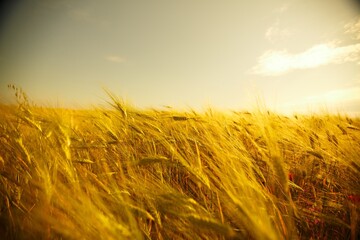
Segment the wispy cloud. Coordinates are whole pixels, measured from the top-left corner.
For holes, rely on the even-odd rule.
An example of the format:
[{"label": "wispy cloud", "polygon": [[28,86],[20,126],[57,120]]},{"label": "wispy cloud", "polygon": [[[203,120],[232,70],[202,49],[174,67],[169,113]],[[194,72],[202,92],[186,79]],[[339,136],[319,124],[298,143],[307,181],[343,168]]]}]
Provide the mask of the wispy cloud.
[{"label": "wispy cloud", "polygon": [[338,103],[351,102],[355,101],[360,102],[360,87],[351,87],[353,88],[338,89],[326,92],[322,94],[313,96],[306,97],[306,101],[310,103],[321,103],[321,102],[334,104]]},{"label": "wispy cloud", "polygon": [[323,65],[334,64],[338,64],[347,62],[360,61],[360,43],[346,46],[338,46],[334,43],[322,43],[314,46],[301,53],[294,54],[290,53],[286,50],[269,50],[259,57],[258,64],[250,71],[255,74],[266,76],[275,76],[284,74],[297,69],[304,69],[315,68]]},{"label": "wispy cloud", "polygon": [[69,12],[70,15],[74,18],[78,20],[89,22],[91,22],[93,20],[90,12],[88,9],[71,9]]},{"label": "wispy cloud", "polygon": [[348,23],[344,26],[345,32],[345,33],[353,35],[353,38],[360,40],[360,18],[359,16],[356,20]]},{"label": "wispy cloud", "polygon": [[105,60],[116,63],[122,63],[126,61],[126,59],[122,57],[115,55],[109,55],[105,57]]},{"label": "wispy cloud", "polygon": [[312,110],[316,111],[323,108],[331,112],[336,112],[338,111],[347,113],[352,114],[360,115],[360,87],[356,86],[355,87],[339,89],[334,90],[311,96],[308,96],[300,100],[295,102],[291,102],[284,104],[280,107],[282,111],[289,113],[295,110],[301,112],[305,112],[312,109]]},{"label": "wispy cloud", "polygon": [[107,19],[96,14],[95,15],[96,11],[89,6],[88,8],[84,8],[70,9],[68,12],[71,18],[75,19],[77,21],[90,24],[95,24],[98,26],[107,26],[110,24],[108,20],[105,20]]},{"label": "wispy cloud", "polygon": [[276,22],[266,30],[265,34],[265,38],[271,42],[273,42],[280,39],[283,39],[291,35],[290,30],[284,28],[280,28],[279,23],[279,21]]},{"label": "wispy cloud", "polygon": [[275,8],[275,12],[279,13],[283,13],[287,11],[288,10],[290,5],[287,3],[284,4],[280,7],[276,9]]}]

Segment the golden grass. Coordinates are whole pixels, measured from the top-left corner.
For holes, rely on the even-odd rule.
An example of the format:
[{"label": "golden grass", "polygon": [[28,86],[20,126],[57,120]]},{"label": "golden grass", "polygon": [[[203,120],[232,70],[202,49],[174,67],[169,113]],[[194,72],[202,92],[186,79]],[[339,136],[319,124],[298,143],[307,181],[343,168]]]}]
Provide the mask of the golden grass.
[{"label": "golden grass", "polygon": [[285,117],[272,113],[259,111],[251,113],[234,112],[230,114],[210,110],[204,113],[169,110],[141,110],[133,108],[110,95],[113,109],[71,110],[33,107],[24,99],[16,106],[1,106],[0,133],[0,235],[6,239],[219,239],[354,239],[359,236],[360,154],[360,119],[331,115]]}]

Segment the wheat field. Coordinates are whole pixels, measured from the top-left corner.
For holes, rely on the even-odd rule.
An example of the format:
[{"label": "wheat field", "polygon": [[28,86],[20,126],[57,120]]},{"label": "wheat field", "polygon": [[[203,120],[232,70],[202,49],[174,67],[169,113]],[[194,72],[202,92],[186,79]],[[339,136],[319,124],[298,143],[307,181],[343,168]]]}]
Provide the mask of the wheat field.
[{"label": "wheat field", "polygon": [[39,107],[30,103],[22,91],[14,87],[18,101],[17,105],[1,105],[0,138],[0,232],[3,239],[354,239],[359,237],[360,217],[360,118],[328,114],[284,116],[261,109],[250,112],[223,112],[210,109],[204,112],[148,109],[138,109],[126,103],[109,93],[109,108],[96,108],[84,110]]}]

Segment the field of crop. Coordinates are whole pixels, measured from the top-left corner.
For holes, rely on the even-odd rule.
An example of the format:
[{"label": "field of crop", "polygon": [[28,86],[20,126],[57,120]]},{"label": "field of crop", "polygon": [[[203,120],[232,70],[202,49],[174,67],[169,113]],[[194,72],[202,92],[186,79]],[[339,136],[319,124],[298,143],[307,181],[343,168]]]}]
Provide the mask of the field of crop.
[{"label": "field of crop", "polygon": [[202,114],[194,111],[180,112],[173,109],[163,110],[142,110],[131,107],[109,94],[111,109],[74,110],[33,107],[22,92],[17,89],[18,104],[13,106],[1,105],[0,132],[0,234],[3,239],[354,239],[359,238],[360,214],[360,119],[327,114],[315,115],[296,115],[288,117],[261,110],[250,112],[219,112],[210,109]]}]

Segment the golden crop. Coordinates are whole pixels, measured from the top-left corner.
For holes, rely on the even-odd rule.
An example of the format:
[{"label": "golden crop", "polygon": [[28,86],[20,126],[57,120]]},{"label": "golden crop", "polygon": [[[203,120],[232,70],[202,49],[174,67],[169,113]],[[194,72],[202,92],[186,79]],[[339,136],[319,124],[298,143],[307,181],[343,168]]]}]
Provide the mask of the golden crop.
[{"label": "golden crop", "polygon": [[200,113],[194,111],[180,112],[173,110],[141,110],[133,108],[110,95],[113,109],[71,110],[34,107],[24,101],[16,106],[1,106],[0,133],[0,230],[3,239],[312,239],[356,239],[359,235],[360,157],[360,119],[324,114],[317,116],[298,115],[289,118],[265,111],[223,113],[210,110]]}]

